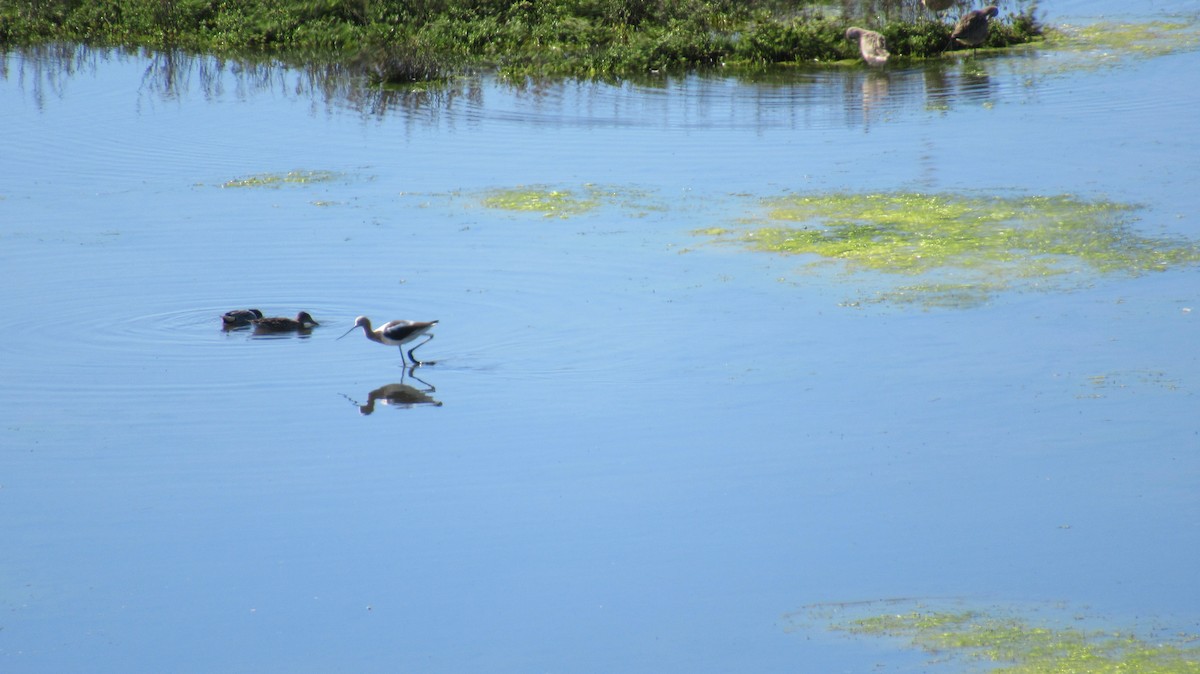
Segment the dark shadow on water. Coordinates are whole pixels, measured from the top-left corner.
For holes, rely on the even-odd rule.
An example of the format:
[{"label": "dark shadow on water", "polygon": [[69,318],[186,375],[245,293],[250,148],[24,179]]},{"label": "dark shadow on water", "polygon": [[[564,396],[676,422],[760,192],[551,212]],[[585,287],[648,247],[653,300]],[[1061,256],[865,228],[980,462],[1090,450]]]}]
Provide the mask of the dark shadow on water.
[{"label": "dark shadow on water", "polygon": [[287,62],[258,55],[247,55],[231,58],[177,51],[160,51],[138,48],[104,48],[78,44],[50,44],[22,48],[9,52],[0,52],[0,79],[16,79],[33,98],[39,109],[43,109],[47,98],[64,96],[72,79],[80,75],[94,75],[100,65],[107,62],[133,62],[144,65],[139,90],[153,101],[174,101],[197,95],[206,99],[232,98],[242,101],[261,95],[310,100],[356,111],[364,116],[377,117],[401,113],[411,120],[436,122],[441,113],[452,109],[461,99],[478,105],[483,97],[480,78],[465,78],[401,87],[382,87],[368,84],[362,75],[346,64],[334,63],[316,58]]},{"label": "dark shadow on water", "polygon": [[[91,47],[71,43],[24,48],[0,55],[0,79],[17,79],[41,109],[49,97],[64,97],[74,76],[94,74],[103,63],[131,63],[141,68],[139,106],[194,97],[243,101],[262,96],[304,101],[352,111],[366,118],[399,117],[412,126],[435,126],[482,115],[490,90],[536,102],[535,113],[507,111],[492,114],[513,115],[534,114],[533,122],[603,125],[744,126],[762,128],[812,126],[811,112],[824,104],[841,102],[846,125],[866,128],[906,109],[943,109],[991,100],[998,94],[989,77],[989,59],[931,61],[912,68],[865,69],[823,66],[758,69],[729,69],[716,72],[634,77],[621,81],[518,78],[508,79],[474,75],[401,87],[373,86],[354,66],[312,58],[287,61],[253,55],[230,58],[183,52]],[[681,103],[696,109],[685,119],[673,119]],[[733,101],[742,112],[733,119],[727,114]]]},{"label": "dark shadow on water", "polygon": [[24,48],[10,53],[0,51],[0,79],[17,79],[21,88],[28,92],[39,110],[43,110],[48,97],[62,98],[65,94],[70,80],[81,74],[94,76],[101,61],[106,60],[111,51],[93,49],[84,45],[55,43]]},{"label": "dark shadow on water", "polygon": [[[377,403],[399,409],[410,409],[421,405],[442,406],[442,402],[433,398],[430,394],[436,392],[436,388],[424,380],[416,376],[415,371],[418,366],[411,366],[403,373],[401,382],[386,384],[368,392],[366,403],[361,403],[343,394],[345,398],[358,407],[361,415],[369,415],[374,412]],[[405,378],[410,378],[421,384],[422,388],[405,383]]]},{"label": "dark shadow on water", "polygon": [[193,88],[193,83],[205,98],[215,98],[233,94],[239,101],[257,94],[272,94],[324,102],[330,106],[347,108],[368,117],[380,117],[400,113],[411,119],[436,121],[439,112],[452,109],[461,98],[478,103],[482,95],[479,81],[475,78],[417,84],[404,87],[385,87],[368,84],[360,73],[345,64],[315,59],[292,63],[269,59],[248,59],[230,60],[175,51],[171,52],[150,52],[143,55],[150,61],[143,76],[143,89],[168,101]]}]

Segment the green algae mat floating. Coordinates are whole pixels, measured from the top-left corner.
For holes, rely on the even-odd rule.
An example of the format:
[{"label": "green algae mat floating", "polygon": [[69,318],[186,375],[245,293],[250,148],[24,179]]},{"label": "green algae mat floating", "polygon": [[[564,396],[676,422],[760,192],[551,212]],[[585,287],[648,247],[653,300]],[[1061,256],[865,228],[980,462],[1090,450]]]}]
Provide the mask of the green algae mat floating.
[{"label": "green algae mat floating", "polygon": [[341,177],[339,173],[331,171],[313,170],[297,170],[284,173],[261,173],[231,180],[223,183],[222,187],[228,188],[261,187],[276,188],[286,185],[299,185],[315,183],[331,182]]},{"label": "green algae mat floating", "polygon": [[895,192],[794,195],[762,200],[760,214],[745,220],[737,229],[712,228],[696,232],[721,241],[736,241],[755,250],[805,257],[807,266],[838,264],[851,276],[861,280],[860,286],[878,286],[847,304],[882,303],[956,307],[977,306],[1006,291],[1064,290],[1085,285],[1104,275],[1134,276],[1200,262],[1200,245],[1188,240],[1140,235],[1133,226],[1140,207],[1108,201],[1089,201],[1070,196],[986,196]]},{"label": "green algae mat floating", "polygon": [[567,217],[588,212],[600,206],[600,200],[590,191],[579,192],[568,189],[554,189],[546,187],[520,187],[494,190],[482,199],[484,207],[503,210],[539,213],[548,216]]},{"label": "green algae mat floating", "polygon": [[483,206],[491,209],[538,214],[547,217],[568,218],[588,213],[606,205],[615,205],[636,211],[643,216],[646,212],[662,210],[662,206],[656,203],[649,191],[637,188],[586,184],[577,188],[557,187],[543,185],[521,186],[510,188],[499,188],[488,191],[479,199]]},{"label": "green algae mat floating", "polygon": [[1195,17],[1180,17],[1175,20],[1122,23],[1105,21],[1082,25],[1060,25],[1046,31],[1046,38],[1036,47],[1040,58],[1009,61],[1010,65],[1031,75],[1063,75],[1123,66],[1139,60],[1154,58],[1200,49],[1200,21]]},{"label": "green algae mat floating", "polygon": [[1080,26],[1063,25],[1050,32],[1044,46],[1050,49],[1087,54],[1092,65],[1103,65],[1106,61],[1126,55],[1151,58],[1200,48],[1200,22],[1194,19],[1186,19],[1178,21],[1152,21],[1132,23],[1101,22]]},{"label": "green algae mat floating", "polygon": [[[875,602],[818,605],[787,617],[792,631],[820,626],[849,636],[891,639],[937,656],[935,663],[951,671],[961,671],[956,662],[989,663],[985,670],[994,674],[1200,674],[1200,636],[1161,626],[1140,633],[1102,624],[1094,618],[1079,614],[1040,619],[1022,613],[1021,609],[928,606],[914,599],[897,602]],[[981,671],[973,666],[967,671]]]}]

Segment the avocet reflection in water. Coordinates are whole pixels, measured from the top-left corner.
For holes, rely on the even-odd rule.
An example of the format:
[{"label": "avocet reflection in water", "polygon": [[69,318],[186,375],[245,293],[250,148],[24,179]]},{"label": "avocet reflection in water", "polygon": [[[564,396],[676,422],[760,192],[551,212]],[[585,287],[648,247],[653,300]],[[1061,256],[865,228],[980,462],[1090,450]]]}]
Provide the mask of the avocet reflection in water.
[{"label": "avocet reflection in water", "polygon": [[361,402],[348,396],[344,396],[357,406],[361,415],[371,415],[375,410],[377,404],[400,409],[409,409],[424,405],[439,407],[444,404],[431,396],[436,392],[435,387],[416,375],[417,366],[413,365],[404,371],[406,377],[416,381],[419,385],[409,384],[403,379],[399,382],[386,384],[368,392],[365,402]]}]

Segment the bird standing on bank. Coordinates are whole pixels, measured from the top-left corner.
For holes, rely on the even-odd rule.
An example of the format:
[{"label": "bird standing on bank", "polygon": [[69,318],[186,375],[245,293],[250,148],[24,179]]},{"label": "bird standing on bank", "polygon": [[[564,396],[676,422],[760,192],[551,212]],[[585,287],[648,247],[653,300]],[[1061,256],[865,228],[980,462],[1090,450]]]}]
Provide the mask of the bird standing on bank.
[{"label": "bird standing on bank", "polygon": [[426,322],[406,320],[394,320],[384,324],[378,328],[373,329],[369,317],[360,316],[355,319],[355,324],[348,331],[337,339],[341,339],[357,328],[362,327],[367,338],[381,344],[399,347],[404,361],[404,352],[403,345],[424,334],[427,338],[408,351],[408,356],[414,365],[432,364],[432,361],[423,362],[416,359],[413,352],[433,338],[434,334],[425,334],[440,321],[436,320]]},{"label": "bird standing on bank", "polygon": [[988,6],[981,10],[972,10],[963,15],[956,24],[951,34],[951,42],[956,41],[962,45],[972,47],[974,57],[976,48],[987,40],[989,28],[989,19],[998,15],[999,11],[998,6]]},{"label": "bird standing on bank", "polygon": [[856,27],[849,27],[845,33],[846,40],[857,40],[862,57],[867,64],[873,66],[880,66],[886,63],[889,57],[884,36],[877,32]]}]

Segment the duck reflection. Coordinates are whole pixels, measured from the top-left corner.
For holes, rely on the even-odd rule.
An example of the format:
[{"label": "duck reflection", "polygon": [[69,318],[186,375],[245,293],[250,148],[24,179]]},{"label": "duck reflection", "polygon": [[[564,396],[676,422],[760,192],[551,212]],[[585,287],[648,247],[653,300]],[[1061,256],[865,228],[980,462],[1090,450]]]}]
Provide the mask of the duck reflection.
[{"label": "duck reflection", "polygon": [[405,375],[400,382],[388,384],[379,387],[369,392],[365,404],[356,401],[348,396],[344,396],[358,407],[361,415],[369,415],[373,413],[377,403],[398,408],[408,409],[421,405],[443,406],[442,402],[433,398],[430,394],[436,392],[435,387],[415,375],[416,366],[412,366],[405,371],[406,376],[425,386],[421,388],[405,383]]},{"label": "duck reflection", "polygon": [[863,80],[861,89],[864,124],[869,125],[872,118],[880,114],[889,95],[890,79],[887,73],[877,72],[869,72]]},{"label": "duck reflection", "polygon": [[861,125],[865,130],[869,130],[872,123],[888,114],[889,96],[891,80],[888,72],[873,69],[864,73],[855,73],[846,77],[844,84],[844,110],[847,123],[856,126]]}]

